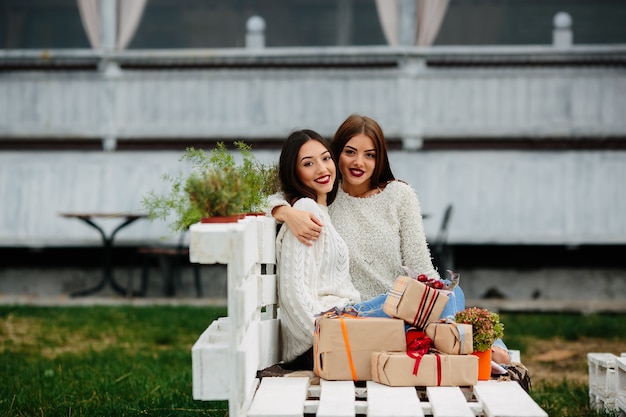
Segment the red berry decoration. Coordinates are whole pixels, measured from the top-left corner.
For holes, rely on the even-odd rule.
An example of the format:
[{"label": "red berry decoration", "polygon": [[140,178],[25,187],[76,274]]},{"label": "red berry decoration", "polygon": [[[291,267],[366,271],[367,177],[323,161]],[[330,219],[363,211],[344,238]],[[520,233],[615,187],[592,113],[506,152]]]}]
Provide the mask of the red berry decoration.
[{"label": "red berry decoration", "polygon": [[428,277],[424,274],[419,274],[417,278],[419,282],[424,282],[428,281]]},{"label": "red berry decoration", "polygon": [[432,284],[432,287],[436,289],[442,289],[443,287],[443,282],[439,280],[435,280]]}]

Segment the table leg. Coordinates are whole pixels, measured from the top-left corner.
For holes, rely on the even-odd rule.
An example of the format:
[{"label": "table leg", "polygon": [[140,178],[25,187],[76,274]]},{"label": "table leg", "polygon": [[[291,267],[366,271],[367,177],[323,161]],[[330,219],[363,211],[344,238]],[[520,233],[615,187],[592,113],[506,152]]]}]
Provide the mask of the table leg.
[{"label": "table leg", "polygon": [[112,265],[112,253],[113,241],[117,232],[131,223],[138,219],[136,218],[130,218],[113,230],[109,239],[109,261],[108,259],[110,281],[111,287],[117,292],[122,295],[136,297],[144,295],[144,291],[130,291],[130,289],[124,287],[117,282],[114,275]]},{"label": "table leg", "polygon": [[130,218],[126,220],[121,224],[115,228],[109,237],[107,237],[103,229],[87,217],[78,217],[83,221],[97,230],[101,235],[103,243],[103,273],[101,281],[94,287],[72,293],[71,297],[90,295],[103,289],[108,284],[110,284],[113,290],[123,295],[140,296],[141,292],[134,291],[129,294],[126,289],[116,282],[113,275],[112,256],[113,241],[117,232],[137,219],[138,218]]}]

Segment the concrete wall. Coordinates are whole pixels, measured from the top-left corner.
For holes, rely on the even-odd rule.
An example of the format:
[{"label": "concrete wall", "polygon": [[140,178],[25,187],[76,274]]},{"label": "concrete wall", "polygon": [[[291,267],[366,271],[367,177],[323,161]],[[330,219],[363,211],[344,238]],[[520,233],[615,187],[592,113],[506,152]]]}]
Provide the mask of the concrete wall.
[{"label": "concrete wall", "polygon": [[[559,152],[537,151],[391,151],[390,156],[395,175],[411,184],[418,192],[423,212],[430,214],[424,225],[430,239],[435,238],[445,206],[449,203],[455,205],[449,232],[450,243],[457,244],[626,244],[626,151],[581,151]],[[33,247],[87,245],[100,245],[99,233],[77,220],[60,217],[59,212],[143,212],[142,199],[151,191],[166,192],[168,184],[162,180],[162,174],[167,172],[173,175],[186,167],[178,162],[181,152],[67,152],[13,151],[0,153],[0,246],[26,246]],[[118,243],[133,244],[162,238],[177,239],[177,235],[170,232],[166,222],[139,220],[121,231],[118,236]],[[255,151],[261,161],[278,161],[278,151]],[[120,221],[100,219],[105,229],[110,230]]]}]

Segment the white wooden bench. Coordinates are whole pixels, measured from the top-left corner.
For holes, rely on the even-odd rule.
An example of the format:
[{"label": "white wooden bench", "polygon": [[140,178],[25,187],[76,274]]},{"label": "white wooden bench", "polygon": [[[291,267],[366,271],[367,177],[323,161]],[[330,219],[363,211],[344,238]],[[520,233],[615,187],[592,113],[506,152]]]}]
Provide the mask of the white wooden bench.
[{"label": "white wooden bench", "polygon": [[225,224],[196,224],[191,226],[190,262],[227,264],[228,296],[228,316],[214,321],[199,338],[192,348],[193,398],[197,400],[228,400],[230,417],[299,416],[412,416],[513,416],[543,417],[548,416],[516,382],[481,381],[475,387],[390,387],[370,381],[362,385],[347,381],[321,381],[319,385],[311,385],[309,378],[295,377],[256,379],[257,371],[279,362],[279,326],[278,322],[275,265],[275,245],[276,225],[273,219],[262,217],[247,217],[237,223]]},{"label": "white wooden bench", "polygon": [[626,353],[622,353],[620,357],[616,358],[617,377],[616,394],[616,409],[620,411],[620,416],[626,416]]},{"label": "white wooden bench", "polygon": [[604,409],[611,411],[619,411],[621,416],[626,416],[626,353],[622,353],[619,357],[611,353],[591,352],[587,354],[588,361],[590,405],[597,410]]}]

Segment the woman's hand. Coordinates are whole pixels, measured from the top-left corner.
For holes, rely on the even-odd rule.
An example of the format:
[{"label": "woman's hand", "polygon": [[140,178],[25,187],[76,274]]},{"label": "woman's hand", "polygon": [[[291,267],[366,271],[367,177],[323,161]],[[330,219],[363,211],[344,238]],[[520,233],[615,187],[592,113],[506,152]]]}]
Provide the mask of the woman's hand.
[{"label": "woman's hand", "polygon": [[499,364],[509,364],[511,363],[511,359],[509,353],[504,349],[498,346],[492,346],[492,360]]},{"label": "woman's hand", "polygon": [[299,241],[308,246],[312,246],[312,242],[316,241],[320,234],[323,224],[316,216],[309,212],[295,209],[289,206],[277,206],[272,212],[273,217],[277,220],[286,224],[290,230]]}]

